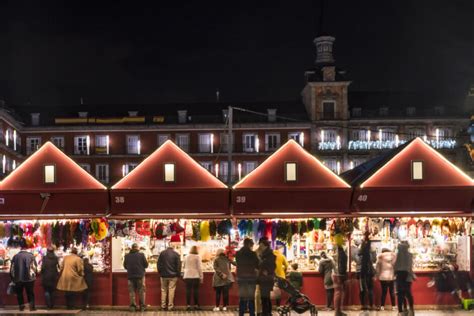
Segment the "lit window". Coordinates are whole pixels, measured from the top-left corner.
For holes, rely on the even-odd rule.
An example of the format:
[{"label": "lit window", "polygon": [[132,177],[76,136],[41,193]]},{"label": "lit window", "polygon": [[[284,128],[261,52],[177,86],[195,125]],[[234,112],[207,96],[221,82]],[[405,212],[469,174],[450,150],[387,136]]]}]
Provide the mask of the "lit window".
[{"label": "lit window", "polygon": [[45,165],[44,168],[44,183],[48,184],[53,183],[55,183],[55,165]]},{"label": "lit window", "polygon": [[213,146],[212,141],[213,143],[213,137],[211,133],[207,133],[205,134],[199,134],[199,152],[202,153],[212,153],[213,151]]},{"label": "lit window", "polygon": [[140,154],[140,136],[138,135],[127,135],[127,153],[130,154]]},{"label": "lit window", "polygon": [[423,162],[421,161],[412,161],[412,180],[423,180]]},{"label": "lit window", "polygon": [[289,162],[285,163],[285,181],[288,182],[295,182],[297,179],[297,167],[295,162]]},{"label": "lit window", "polygon": [[96,164],[96,178],[103,183],[108,183],[109,181],[109,165],[107,164]]},{"label": "lit window", "polygon": [[175,164],[173,163],[165,163],[164,166],[164,178],[165,182],[175,182]]},{"label": "lit window", "polygon": [[95,150],[96,154],[109,154],[109,135],[96,135],[95,144]]}]

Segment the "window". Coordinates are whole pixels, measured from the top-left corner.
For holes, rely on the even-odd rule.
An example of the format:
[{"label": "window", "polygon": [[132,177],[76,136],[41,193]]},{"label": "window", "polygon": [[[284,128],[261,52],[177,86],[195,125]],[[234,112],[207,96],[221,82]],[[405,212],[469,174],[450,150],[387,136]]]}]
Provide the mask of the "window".
[{"label": "window", "polygon": [[130,154],[140,154],[140,136],[138,135],[127,135],[127,153]]},{"label": "window", "polygon": [[243,151],[246,152],[258,152],[257,145],[257,134],[253,133],[245,133],[247,134],[243,134]]},{"label": "window", "polygon": [[[227,133],[221,133],[220,138],[220,149],[222,153],[228,152],[228,145],[229,143],[228,138],[229,138]],[[232,133],[232,145],[231,150],[235,149],[234,148],[234,136]]]},{"label": "window", "polygon": [[107,135],[97,135],[95,141],[95,150],[96,154],[109,154],[109,136]]},{"label": "window", "polygon": [[357,130],[352,130],[351,135],[351,140],[356,141],[368,141],[367,134],[367,130],[365,129],[355,129]]},{"label": "window", "polygon": [[79,163],[79,166],[89,173],[90,173],[91,167],[90,169],[90,164],[84,163]]},{"label": "window", "polygon": [[406,110],[407,115],[410,116],[415,116],[416,114],[416,108],[414,107],[407,107]]},{"label": "window", "polygon": [[250,173],[255,169],[257,168],[258,164],[256,161],[244,161],[243,164],[243,169],[244,175],[246,175]]},{"label": "window", "polygon": [[44,168],[44,183],[49,184],[54,184],[56,181],[55,169],[55,165],[45,165]]},{"label": "window", "polygon": [[213,140],[213,136],[211,133],[207,133],[205,134],[199,134],[199,152],[202,153],[212,153],[213,151],[213,143],[212,145]]},{"label": "window", "polygon": [[[222,181],[227,182],[228,180],[228,162],[226,161],[221,161],[219,165],[219,177]],[[236,174],[235,162],[232,162],[231,166],[231,170],[232,178],[234,178]]]},{"label": "window", "polygon": [[435,106],[434,109],[435,115],[444,115],[445,109],[444,111],[444,106]]},{"label": "window", "polygon": [[435,136],[439,138],[439,140],[444,140],[450,138],[451,134],[451,130],[448,128],[436,128],[435,132]]},{"label": "window", "polygon": [[426,129],[422,128],[411,128],[409,129],[408,130],[408,138],[411,139],[419,137],[422,138],[426,135]]},{"label": "window", "polygon": [[269,133],[265,135],[265,151],[274,151],[280,147],[280,134],[278,133]]},{"label": "window", "polygon": [[127,163],[122,166],[122,176],[125,176],[129,174],[138,164],[136,163]]},{"label": "window", "polygon": [[202,166],[211,173],[213,172],[213,165],[212,161],[203,161],[199,162],[201,165]]},{"label": "window", "polygon": [[164,166],[164,181],[168,183],[169,182],[175,182],[175,164],[173,163],[165,163]]},{"label": "window", "polygon": [[176,137],[176,142],[177,144],[183,151],[188,152],[189,150],[189,134],[177,134]]},{"label": "window", "polygon": [[166,141],[170,139],[170,135],[168,134],[159,134],[158,137],[158,146],[159,146],[163,145]]},{"label": "window", "polygon": [[301,144],[301,138],[302,132],[290,132],[292,133],[288,133],[288,139],[292,139]]},{"label": "window", "polygon": [[388,116],[389,109],[387,108],[389,107],[380,107],[379,110],[379,115],[384,117],[387,116]]},{"label": "window", "polygon": [[362,109],[359,107],[354,107],[356,108],[352,108],[352,117],[361,117],[362,113]]},{"label": "window", "polygon": [[285,163],[285,181],[288,182],[295,182],[297,179],[297,166],[296,162],[289,162]]},{"label": "window", "polygon": [[74,139],[75,146],[74,153],[78,155],[88,155],[89,153],[89,145],[88,136],[75,136]]},{"label": "window", "polygon": [[53,136],[55,137],[51,137],[51,142],[58,148],[62,150],[64,149],[64,137],[60,136]]},{"label": "window", "polygon": [[27,137],[26,141],[27,145],[27,146],[26,150],[28,155],[29,155],[35,152],[39,147],[41,143],[41,138],[39,137]]},{"label": "window", "polygon": [[324,101],[323,104],[323,119],[335,119],[335,101]]},{"label": "window", "polygon": [[412,161],[412,169],[411,167],[412,175],[412,180],[423,180],[423,162],[421,161]]},{"label": "window", "polygon": [[[379,129],[379,136],[378,134],[379,139],[377,140],[386,141],[395,141],[396,137],[396,130],[393,128],[382,128],[384,129]],[[380,137],[381,135],[381,139]]]},{"label": "window", "polygon": [[9,128],[8,128],[5,133],[5,145],[8,146],[10,145],[13,135],[12,130]]},{"label": "window", "polygon": [[335,159],[325,159],[324,161],[323,159],[323,164],[331,170],[336,173],[337,171],[337,165],[338,167],[337,160]]},{"label": "window", "polygon": [[107,164],[96,164],[96,177],[100,182],[104,183],[108,183],[109,181],[109,165]]}]

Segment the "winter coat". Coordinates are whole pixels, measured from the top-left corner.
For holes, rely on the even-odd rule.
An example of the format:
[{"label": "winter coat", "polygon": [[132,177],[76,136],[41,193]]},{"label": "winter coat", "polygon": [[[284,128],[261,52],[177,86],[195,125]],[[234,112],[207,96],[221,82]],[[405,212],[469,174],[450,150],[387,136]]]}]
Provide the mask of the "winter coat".
[{"label": "winter coat", "polygon": [[11,263],[10,272],[11,278],[14,283],[23,282],[31,282],[36,280],[36,276],[38,272],[37,269],[37,263],[32,253],[22,250],[16,254],[12,259]]},{"label": "winter coat", "polygon": [[79,292],[84,291],[87,287],[84,278],[84,268],[82,259],[78,255],[74,254],[70,254],[64,258],[61,266],[61,270],[59,280],[56,289],[69,292]]},{"label": "winter coat", "polygon": [[127,276],[129,280],[134,279],[142,279],[145,275],[145,269],[148,268],[148,262],[146,259],[144,254],[137,250],[130,250],[130,252],[125,255],[125,259],[123,261],[123,266],[127,271]]},{"label": "winter coat", "polygon": [[237,276],[239,279],[256,280],[257,276],[257,270],[259,266],[259,260],[255,252],[250,249],[246,247],[242,247],[236,254]]},{"label": "winter coat", "polygon": [[330,289],[334,288],[333,282],[332,279],[332,274],[334,267],[334,261],[328,258],[325,258],[320,261],[319,266],[319,273],[323,274],[324,280],[324,285],[325,289]]},{"label": "winter coat", "polygon": [[301,272],[297,271],[291,271],[288,276],[288,279],[290,283],[293,287],[299,291],[301,289],[303,281],[303,275]]},{"label": "winter coat", "polygon": [[88,288],[90,289],[92,287],[93,279],[93,265],[89,263],[88,264],[84,264],[84,278]]},{"label": "winter coat", "polygon": [[189,254],[185,257],[184,264],[184,270],[183,279],[203,279],[203,275],[201,258],[199,255],[195,254]]},{"label": "winter coat", "polygon": [[363,276],[374,276],[375,274],[374,264],[376,261],[376,256],[375,252],[371,251],[371,242],[369,241],[362,244],[359,254],[361,265],[360,274]]},{"label": "winter coat", "polygon": [[181,262],[179,254],[172,248],[169,247],[160,253],[157,264],[157,269],[161,277],[168,278],[179,277],[181,273]]},{"label": "winter coat", "polygon": [[336,253],[334,257],[334,267],[333,274],[336,276],[343,277],[343,278],[347,276],[347,265],[348,257],[346,253],[343,249],[342,247],[338,247]]},{"label": "winter coat", "polygon": [[378,259],[376,265],[376,274],[377,278],[381,281],[393,281],[394,279],[394,266],[396,259],[396,255],[392,252],[382,252],[378,257]]},{"label": "winter coat", "polygon": [[273,288],[275,272],[276,264],[276,258],[272,250],[269,248],[262,253],[261,260],[259,267],[258,283],[262,291],[270,290]]},{"label": "winter coat", "polygon": [[275,255],[275,265],[276,263],[275,274],[276,276],[284,279],[285,277],[286,279],[286,272],[288,268],[289,265],[287,260],[286,258],[280,251],[276,250],[272,253]]},{"label": "winter coat", "polygon": [[57,256],[52,252],[47,252],[46,256],[43,257],[41,268],[41,279],[43,287],[55,288],[57,284],[59,275],[59,261]]},{"label": "winter coat", "polygon": [[408,245],[401,243],[398,247],[398,252],[397,254],[395,263],[394,268],[395,274],[399,271],[403,271],[408,272],[407,282],[412,282],[415,278],[415,276],[413,272],[413,258],[412,254],[408,251]]},{"label": "winter coat", "polygon": [[213,264],[215,272],[214,271],[212,286],[217,287],[225,286],[234,282],[234,277],[231,271],[230,267],[231,263],[229,259],[223,253],[215,259]]}]

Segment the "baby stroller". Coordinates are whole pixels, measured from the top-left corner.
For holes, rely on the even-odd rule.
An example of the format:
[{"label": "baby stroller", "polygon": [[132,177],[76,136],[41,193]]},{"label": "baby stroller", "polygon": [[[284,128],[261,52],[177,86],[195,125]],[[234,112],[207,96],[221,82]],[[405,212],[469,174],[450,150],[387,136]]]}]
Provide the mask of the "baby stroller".
[{"label": "baby stroller", "polygon": [[289,297],[285,305],[278,307],[277,311],[280,316],[289,316],[291,313],[291,311],[295,311],[298,315],[309,311],[311,316],[316,316],[318,313],[315,305],[311,303],[308,297],[300,292],[292,286],[290,282],[282,278],[276,277],[276,281],[279,288],[289,294]]}]

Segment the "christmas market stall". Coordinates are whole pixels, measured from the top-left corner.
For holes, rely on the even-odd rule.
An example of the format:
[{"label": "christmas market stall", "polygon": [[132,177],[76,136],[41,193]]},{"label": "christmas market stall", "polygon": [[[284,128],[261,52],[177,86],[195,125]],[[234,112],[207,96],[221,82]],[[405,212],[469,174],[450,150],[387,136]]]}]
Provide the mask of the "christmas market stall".
[{"label": "christmas market stall", "polygon": [[[146,276],[146,296],[147,304],[160,305],[160,280],[157,270],[157,260],[160,252],[171,244],[183,260],[193,245],[197,245],[203,262],[204,281],[200,291],[200,303],[204,306],[214,304],[212,287],[213,261],[219,248],[231,251],[230,235],[233,225],[230,219],[229,208],[229,188],[172,142],[168,140],[126,176],[111,188],[111,215],[109,223],[112,240],[113,298],[114,305],[128,305],[127,277],[122,263],[124,255],[128,252],[133,243],[137,243],[145,254],[150,264]],[[184,295],[176,294],[175,305],[185,305]],[[184,282],[178,282],[177,293],[185,293]]]},{"label": "christmas market stall", "polygon": [[[94,305],[111,305],[110,286],[110,241],[107,237],[108,233],[108,222],[102,217],[107,213],[109,200],[107,188],[100,183],[50,142],[47,142],[3,180],[0,186],[0,272],[0,292],[5,293],[10,280],[9,271],[11,259],[19,250],[19,239],[25,238],[29,250],[34,254],[39,267],[48,247],[53,247],[61,262],[63,257],[69,253],[72,247],[77,247],[81,256],[89,257],[94,269],[94,286],[91,297]],[[41,273],[35,285],[37,305],[43,305],[44,296],[41,286]],[[3,295],[0,301],[1,305],[16,305],[16,297]],[[64,303],[59,299],[58,304]]]},{"label": "christmas market stall", "polygon": [[351,187],[323,164],[294,141],[290,140],[254,170],[234,186],[232,192],[232,204],[233,214],[237,219],[238,234],[236,238],[252,237],[256,241],[265,235],[270,240],[274,249],[282,249],[290,264],[297,263],[304,275],[303,292],[309,296],[313,302],[321,305],[325,304],[323,278],[318,271],[322,251],[332,255],[336,241],[348,247],[348,236],[352,230],[352,219],[348,217],[351,194]]},{"label": "christmas market stall", "polygon": [[[353,254],[357,253],[360,242],[364,233],[370,234],[373,250],[379,255],[384,248],[396,252],[398,244],[402,241],[408,241],[414,257],[414,268],[417,278],[413,285],[416,305],[457,304],[456,298],[452,295],[442,302],[436,287],[430,282],[442,266],[448,266],[457,273],[472,274],[471,247],[471,230],[472,204],[474,197],[474,181],[419,137],[340,175],[354,187],[352,202],[355,229],[352,234],[351,249]],[[352,281],[351,293],[358,293],[357,281]],[[377,281],[375,301],[379,305],[380,290]],[[357,294],[352,296],[354,304],[358,304]],[[352,261],[351,271],[355,271],[356,262]]]}]

